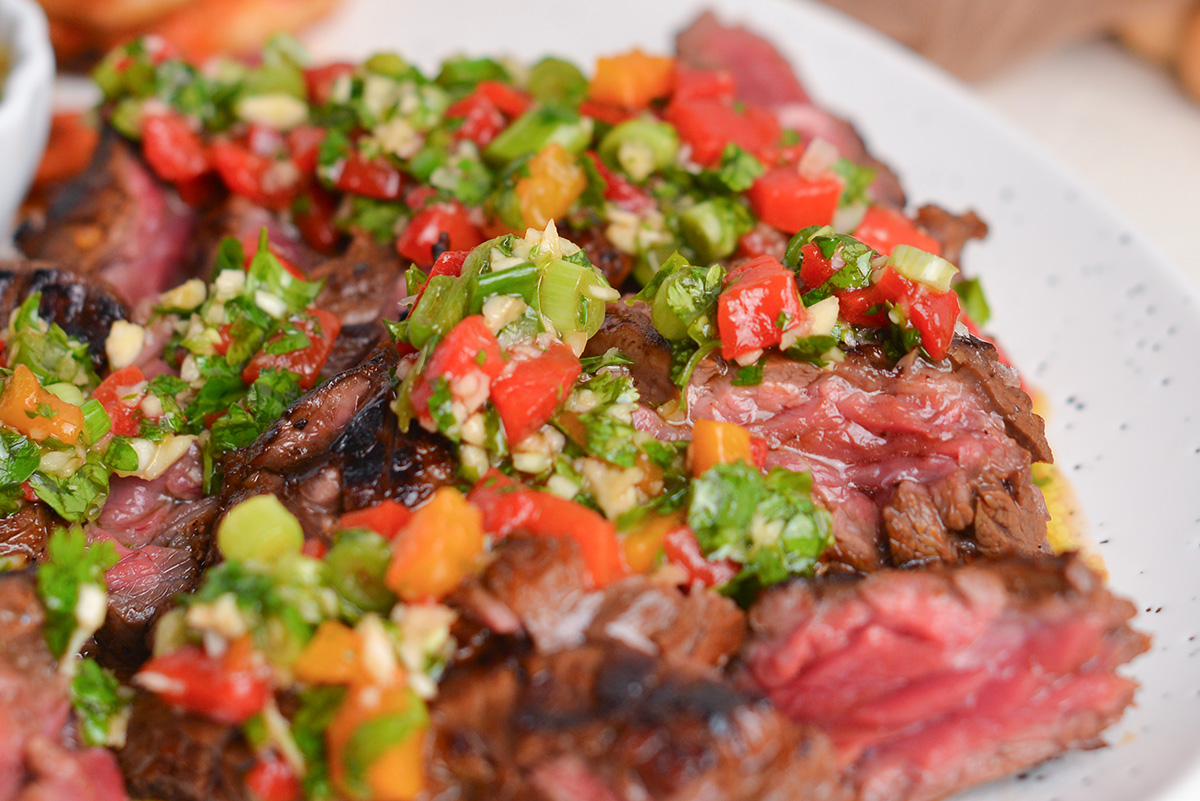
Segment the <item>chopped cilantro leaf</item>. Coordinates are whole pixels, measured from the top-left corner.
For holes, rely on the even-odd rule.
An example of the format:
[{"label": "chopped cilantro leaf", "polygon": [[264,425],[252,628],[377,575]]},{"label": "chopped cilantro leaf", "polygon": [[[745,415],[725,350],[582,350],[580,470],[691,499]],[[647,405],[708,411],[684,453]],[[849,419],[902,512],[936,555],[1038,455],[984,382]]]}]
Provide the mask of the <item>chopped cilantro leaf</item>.
[{"label": "chopped cilantro leaf", "polygon": [[84,530],[77,525],[69,528],[56,528],[47,541],[47,558],[38,569],[37,576],[38,593],[46,609],[46,622],[44,631],[49,649],[54,656],[62,657],[66,651],[77,626],[76,609],[82,585],[91,584],[105,591],[105,572],[119,560],[113,544],[107,541],[89,546]]},{"label": "chopped cilantro leaf", "polygon": [[70,698],[77,717],[81,737],[85,745],[120,747],[125,739],[121,730],[132,695],[131,691],[123,687],[112,673],[88,657],[79,662],[76,674],[70,685]]}]

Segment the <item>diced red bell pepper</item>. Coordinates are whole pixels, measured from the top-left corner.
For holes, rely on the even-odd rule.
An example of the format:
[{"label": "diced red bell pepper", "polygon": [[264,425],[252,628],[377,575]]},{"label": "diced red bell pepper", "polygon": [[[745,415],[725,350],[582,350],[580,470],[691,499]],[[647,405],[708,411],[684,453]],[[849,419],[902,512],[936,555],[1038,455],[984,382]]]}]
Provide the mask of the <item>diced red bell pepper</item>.
[{"label": "diced red bell pepper", "polygon": [[821,286],[837,271],[830,258],[825,257],[816,243],[810,242],[801,248],[800,278],[804,288],[810,290]]},{"label": "diced red bell pepper", "polygon": [[634,213],[641,213],[657,208],[656,202],[644,191],[626,179],[621,175],[609,169],[594,151],[588,151],[587,155],[592,162],[605,184],[603,195],[605,199],[611,202],[620,209]]},{"label": "diced red bell pepper", "polygon": [[335,255],[343,234],[335,222],[338,202],[334,195],[315,185],[311,185],[292,204],[292,220],[307,245],[318,252],[327,255]]},{"label": "diced red bell pepper", "polygon": [[142,150],[147,162],[156,174],[164,180],[173,183],[193,181],[210,170],[210,164],[205,147],[199,136],[192,130],[185,119],[173,114],[146,116],[141,122]]},{"label": "diced red bell pepper", "polygon": [[886,268],[873,285],[889,300],[901,308],[920,335],[922,346],[933,360],[940,360],[946,356],[960,311],[960,305],[957,293],[952,290],[939,293],[901,276],[893,268]]},{"label": "diced red bell pepper", "polygon": [[622,558],[622,550],[613,524],[597,512],[572,501],[544,492],[525,488],[496,471],[492,471],[477,483],[467,499],[479,508],[483,516],[484,531],[494,537],[501,538],[518,531],[536,536],[568,537],[578,544],[593,585],[601,588],[628,573]]},{"label": "diced red bell pepper", "polygon": [[638,110],[614,106],[590,100],[584,100],[578,108],[581,115],[589,117],[609,125],[616,125],[639,116]]},{"label": "diced red bell pepper", "polygon": [[692,147],[692,159],[703,165],[709,165],[717,161],[728,143],[735,143],[752,154],[759,155],[776,143],[782,132],[773,113],[763,108],[747,103],[741,112],[731,104],[717,99],[701,98],[672,102],[666,109],[665,118],[675,127],[682,140]]},{"label": "diced red bell pepper", "polygon": [[444,234],[448,235],[449,249],[455,251],[469,251],[484,241],[482,231],[470,218],[466,208],[456,201],[431,204],[415,215],[398,238],[396,244],[397,252],[423,269],[434,264],[433,249]]},{"label": "diced red bell pepper", "polygon": [[460,275],[466,260],[470,254],[470,251],[462,250],[449,250],[438,256],[430,270],[426,281],[417,293],[416,302],[420,301],[428,284],[428,280],[440,275],[455,277]]},{"label": "diced red bell pepper", "polygon": [[451,393],[455,392],[454,384],[474,374],[479,375],[491,383],[501,374],[505,367],[504,355],[498,340],[488,327],[482,315],[472,315],[463,319],[452,328],[434,350],[410,394],[410,401],[420,420],[426,423],[432,422],[428,406],[433,393],[433,381],[438,378],[444,378],[451,383]]},{"label": "diced red bell pepper", "polygon": [[145,416],[140,406],[141,401],[145,396],[146,379],[140,367],[130,365],[112,373],[102,381],[93,393],[93,398],[103,406],[112,424],[111,432],[118,436],[137,436],[140,432],[140,421]]},{"label": "diced red bell pepper", "polygon": [[806,313],[800,299],[792,272],[770,257],[759,257],[730,275],[732,279],[718,299],[717,322],[723,359],[731,360],[780,343],[783,332],[806,320]]},{"label": "diced red bell pepper", "polygon": [[897,245],[906,244],[939,256],[942,248],[939,242],[922,231],[900,211],[880,205],[872,205],[868,210],[854,232],[853,236],[880,253],[890,256]]},{"label": "diced red bell pepper", "polygon": [[387,499],[372,506],[342,514],[338,524],[339,529],[367,528],[389,539],[393,538],[408,522],[412,516],[411,510],[395,500]]},{"label": "diced red bell pepper", "polygon": [[247,198],[257,204],[273,210],[283,210],[289,206],[298,188],[297,182],[288,179],[276,165],[276,160],[255,153],[246,147],[232,142],[225,141],[213,143],[209,151],[215,169],[226,186],[233,192]]},{"label": "diced red bell pepper", "polygon": [[[262,349],[253,356],[242,372],[242,379],[248,386],[256,380],[263,369],[271,368],[290,371],[298,375],[300,386],[307,390],[313,387],[331,353],[336,339],[341,329],[341,321],[336,315],[321,309],[312,308],[309,312],[316,321],[306,320],[298,326],[309,336],[311,344],[307,347],[281,354],[271,354]],[[276,334],[268,342],[278,339]],[[316,330],[319,324],[320,332]]]},{"label": "diced red bell pepper", "polygon": [[510,119],[514,119],[525,113],[532,105],[532,100],[529,95],[516,88],[497,81],[485,80],[477,84],[474,93],[488,99],[499,110]]},{"label": "diced red bell pepper", "polygon": [[136,677],[145,687],[167,702],[222,723],[238,725],[261,712],[272,693],[269,668],[255,656],[248,638],[240,638],[231,642],[221,657],[210,656],[201,647],[189,646],[153,658],[142,667]]},{"label": "diced red bell pepper", "polygon": [[711,561],[704,557],[695,534],[690,527],[682,526],[671,530],[666,536],[663,543],[663,552],[668,562],[683,569],[687,577],[688,586],[699,584],[705,587],[719,586],[728,583],[739,573],[740,566],[731,560]]},{"label": "diced red bell pepper", "polygon": [[478,93],[474,93],[457,101],[449,106],[444,114],[447,119],[462,119],[462,122],[452,136],[457,142],[466,139],[474,142],[480,147],[484,147],[492,141],[507,124],[507,120],[496,104],[487,97]]},{"label": "diced red bell pepper", "polygon": [[879,289],[873,286],[836,292],[839,300],[839,316],[852,325],[863,327],[885,327],[888,323],[887,310],[884,305],[887,299]]},{"label": "diced red bell pepper", "polygon": [[492,400],[504,426],[509,443],[514,445],[539,429],[550,419],[558,407],[571,391],[581,372],[581,363],[569,346],[555,341],[542,355],[532,360],[514,361],[508,371],[493,382],[491,392]]},{"label": "diced red bell pepper", "polygon": [[772,168],[756,180],[747,193],[747,197],[755,214],[765,222],[791,235],[810,225],[826,225],[832,222],[844,184],[841,178],[833,173],[814,178],[805,177],[794,167],[785,166]]},{"label": "diced red bell pepper", "polygon": [[784,257],[789,240],[776,228],[761,223],[739,239],[737,256],[750,259],[766,255],[781,261]]},{"label": "diced red bell pepper", "polygon": [[336,188],[342,191],[379,200],[394,200],[401,197],[404,186],[404,178],[400,170],[384,157],[380,156],[369,160],[357,153],[351,153],[344,161],[335,183]]},{"label": "diced red bell pepper", "polygon": [[711,70],[694,68],[677,61],[674,72],[674,88],[672,99],[677,102],[700,99],[713,99],[728,103],[736,98],[736,82],[732,73],[725,70]]},{"label": "diced red bell pepper", "polygon": [[349,63],[339,62],[303,70],[304,78],[308,100],[315,105],[322,105],[327,102],[338,79],[355,71],[356,65]]},{"label": "diced red bell pepper", "polygon": [[302,787],[289,763],[273,756],[259,758],[247,773],[245,779],[245,785],[256,801],[296,801],[301,797]]},{"label": "diced red bell pepper", "polygon": [[312,174],[317,168],[320,147],[326,135],[325,129],[317,126],[301,125],[288,132],[286,139],[288,152],[294,164],[305,174]]}]

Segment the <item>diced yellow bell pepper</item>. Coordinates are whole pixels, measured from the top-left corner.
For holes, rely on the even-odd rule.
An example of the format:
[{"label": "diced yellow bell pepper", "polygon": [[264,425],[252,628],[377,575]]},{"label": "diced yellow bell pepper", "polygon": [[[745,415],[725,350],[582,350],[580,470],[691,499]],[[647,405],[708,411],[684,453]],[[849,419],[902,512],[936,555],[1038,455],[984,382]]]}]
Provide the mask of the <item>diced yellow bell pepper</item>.
[{"label": "diced yellow bell pepper", "polygon": [[552,142],[531,158],[528,164],[529,175],[518,180],[515,189],[524,223],[527,228],[544,229],[550,220],[563,217],[586,189],[588,177],[572,155],[559,143]]},{"label": "diced yellow bell pepper", "polygon": [[448,593],[473,571],[484,546],[481,512],[452,487],[438,488],[428,503],[416,511],[410,521],[393,539],[393,554],[385,578],[385,584],[404,601],[415,601],[441,597]]},{"label": "diced yellow bell pepper", "polygon": [[626,562],[632,573],[645,573],[653,569],[662,551],[665,538],[673,530],[685,524],[684,512],[680,510],[667,515],[649,515],[632,531],[623,540]]},{"label": "diced yellow bell pepper", "polygon": [[418,795],[423,785],[423,762],[422,755],[426,729],[420,729],[411,734],[407,739],[385,751],[368,769],[366,780],[371,789],[373,801],[408,801]]},{"label": "diced yellow bell pepper", "polygon": [[589,99],[598,103],[630,109],[640,109],[646,107],[652,100],[665,97],[670,93],[673,84],[674,58],[651,56],[636,49],[628,53],[609,58],[597,59],[596,71],[589,88]]},{"label": "diced yellow bell pepper", "polygon": [[692,476],[700,476],[716,464],[730,464],[741,461],[753,464],[750,432],[741,426],[731,423],[702,419],[696,421],[693,428],[693,439],[691,451]]},{"label": "diced yellow bell pepper", "polygon": [[44,390],[31,370],[23,364],[18,364],[0,395],[0,423],[37,441],[41,441],[52,437],[67,445],[75,445],[83,428],[83,416],[81,408],[71,404]]},{"label": "diced yellow bell pepper", "polygon": [[348,684],[356,679],[361,671],[361,661],[362,643],[360,635],[353,629],[337,621],[324,621],[292,666],[293,675],[300,681],[311,684]]}]

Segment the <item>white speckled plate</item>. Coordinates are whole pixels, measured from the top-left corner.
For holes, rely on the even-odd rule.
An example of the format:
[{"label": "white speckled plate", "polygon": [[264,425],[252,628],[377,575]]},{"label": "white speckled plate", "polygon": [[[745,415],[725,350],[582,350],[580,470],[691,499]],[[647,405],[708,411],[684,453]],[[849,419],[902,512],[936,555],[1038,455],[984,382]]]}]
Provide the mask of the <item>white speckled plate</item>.
[{"label": "white speckled plate", "polygon": [[[1135,663],[1132,673],[1143,683],[1134,709],[1107,734],[1113,747],[1058,759],[1021,779],[1002,781],[961,797],[977,801],[1191,801],[1200,797],[1200,469],[1200,305],[1173,269],[1107,206],[951,81],[911,55],[841,16],[798,0],[713,0],[711,6],[771,37],[794,60],[815,97],[857,123],[877,155],[895,166],[914,202],[935,201],[951,209],[975,208],[993,227],[987,242],[967,251],[968,270],[984,277],[995,314],[991,327],[1051,401],[1050,440],[1075,489],[1116,588],[1144,609],[1136,623],[1155,637],[1152,651]],[[635,46],[668,51],[673,33],[702,7],[687,0],[610,0],[574,5],[562,0],[349,0],[337,17],[310,38],[319,55],[360,55],[379,49],[396,49],[426,67],[454,52],[511,54],[526,58],[553,52],[582,61]]]}]

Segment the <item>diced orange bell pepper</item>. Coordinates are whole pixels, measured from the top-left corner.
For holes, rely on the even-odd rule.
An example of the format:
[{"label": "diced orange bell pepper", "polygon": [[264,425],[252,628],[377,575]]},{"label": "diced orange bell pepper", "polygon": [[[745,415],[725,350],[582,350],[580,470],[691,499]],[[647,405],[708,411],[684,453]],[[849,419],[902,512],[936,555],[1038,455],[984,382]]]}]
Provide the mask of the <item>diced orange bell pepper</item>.
[{"label": "diced orange bell pepper", "polygon": [[705,419],[695,421],[693,429],[693,439],[691,451],[692,475],[698,477],[717,464],[731,464],[739,461],[754,464],[750,431],[736,424]]},{"label": "diced orange bell pepper", "polygon": [[[345,797],[358,798],[362,794],[357,789],[367,789],[372,801],[407,801],[417,795],[424,783],[420,756],[427,727],[427,716],[423,709],[413,709],[422,702],[404,683],[384,688],[370,685],[358,685],[352,687],[325,733],[329,759],[330,777],[334,785]],[[412,714],[416,725],[414,730],[398,742],[387,746],[369,765],[349,765],[353,741],[364,725],[387,716]]]},{"label": "diced orange bell pepper", "polygon": [[515,189],[525,226],[542,230],[550,220],[563,217],[587,187],[587,176],[572,155],[559,143],[552,142],[531,158],[528,164],[529,175],[518,180]]},{"label": "diced orange bell pepper", "polygon": [[481,513],[451,486],[438,489],[428,503],[416,511],[409,523],[393,540],[393,555],[385,577],[385,584],[404,601],[414,601],[441,597],[453,590],[473,569],[484,548],[484,539]]},{"label": "diced orange bell pepper", "polygon": [[636,109],[644,108],[654,99],[666,97],[674,87],[674,59],[669,57],[650,56],[636,49],[628,53],[609,58],[597,59],[596,72],[589,88],[589,99],[597,103]]},{"label": "diced orange bell pepper", "polygon": [[349,684],[358,677],[362,646],[361,638],[355,630],[338,621],[324,621],[291,667],[294,675],[300,681],[311,684]]},{"label": "diced orange bell pepper", "polygon": [[25,365],[19,363],[0,395],[0,423],[39,442],[52,437],[67,445],[75,445],[83,428],[83,414],[80,408],[59,398],[43,389],[32,371]]},{"label": "diced orange bell pepper", "polygon": [[687,525],[683,511],[677,511],[667,515],[652,515],[643,520],[638,527],[628,534],[623,541],[626,563],[632,573],[647,573],[654,567],[663,551],[664,543],[668,534],[675,529]]},{"label": "diced orange bell pepper", "polygon": [[389,748],[372,763],[367,772],[366,781],[372,792],[372,797],[378,801],[406,801],[417,796],[423,785],[423,748],[426,729],[422,729],[415,732],[402,742]]}]

